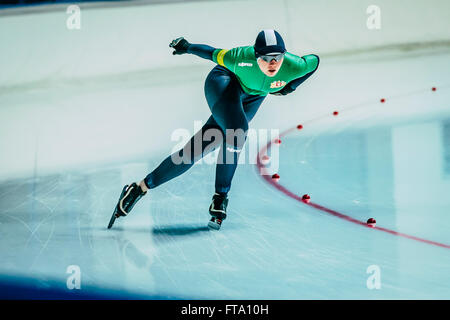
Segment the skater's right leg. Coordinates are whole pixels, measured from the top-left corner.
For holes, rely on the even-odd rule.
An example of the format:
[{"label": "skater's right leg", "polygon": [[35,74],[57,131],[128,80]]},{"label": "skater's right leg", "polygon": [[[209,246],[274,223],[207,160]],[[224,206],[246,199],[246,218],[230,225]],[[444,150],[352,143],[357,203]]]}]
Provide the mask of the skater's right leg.
[{"label": "skater's right leg", "polygon": [[215,191],[219,194],[226,195],[230,189],[231,181],[233,177],[238,163],[238,159],[246,140],[248,128],[248,122],[242,99],[244,97],[244,93],[235,75],[228,70],[217,65],[210,73],[206,79],[204,89],[206,99],[215,121],[220,127],[225,134],[223,142],[218,157],[216,169],[216,174]]},{"label": "skater's right leg", "polygon": [[218,156],[216,168],[215,193],[212,198],[212,202],[209,210],[212,217],[209,226],[215,229],[219,229],[222,222],[226,217],[226,212],[228,201],[227,195],[231,187],[231,183],[237,167],[240,154],[246,141],[249,124],[266,96],[250,95],[244,93],[240,84],[235,75],[225,68],[217,66],[210,73],[205,82],[205,95],[212,114],[216,122],[225,134],[221,149]]},{"label": "skater's right leg", "polygon": [[223,194],[215,193],[212,198],[212,202],[209,208],[210,215],[212,216],[208,224],[209,227],[216,230],[219,230],[221,226],[223,220],[225,220],[227,215],[226,212],[227,207],[228,203],[228,199],[226,194]]}]

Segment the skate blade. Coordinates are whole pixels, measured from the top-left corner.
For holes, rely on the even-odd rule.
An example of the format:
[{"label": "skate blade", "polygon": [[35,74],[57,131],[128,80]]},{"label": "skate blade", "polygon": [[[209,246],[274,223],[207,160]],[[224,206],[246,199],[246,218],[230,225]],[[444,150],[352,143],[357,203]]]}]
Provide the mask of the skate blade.
[{"label": "skate blade", "polygon": [[209,221],[208,226],[210,229],[215,230],[219,230],[221,226],[221,225],[211,221]]},{"label": "skate blade", "polygon": [[115,210],[112,215],[109,223],[107,228],[110,229],[113,225],[116,219],[116,210]]},{"label": "skate blade", "polygon": [[[117,219],[116,214],[118,210],[118,205],[116,205],[115,209],[112,215],[109,223],[107,228],[110,229],[113,225],[116,219]],[[125,193],[128,186],[127,184],[123,189],[119,198],[119,202]]]}]

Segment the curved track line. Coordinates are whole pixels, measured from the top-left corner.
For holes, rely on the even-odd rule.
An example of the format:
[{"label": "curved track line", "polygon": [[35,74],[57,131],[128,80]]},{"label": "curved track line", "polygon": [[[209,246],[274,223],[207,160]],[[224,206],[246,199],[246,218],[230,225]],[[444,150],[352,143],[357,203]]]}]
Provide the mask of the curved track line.
[{"label": "curved track line", "polygon": [[[374,227],[370,227],[363,221],[358,220],[349,216],[328,208],[322,206],[318,204],[311,202],[307,203],[302,200],[302,197],[292,192],[278,183],[272,180],[271,175],[265,175],[260,172],[266,167],[260,162],[261,155],[265,154],[267,150],[271,148],[272,140],[264,147],[258,152],[256,161],[257,161],[256,167],[260,176],[267,182],[274,187],[286,195],[304,204],[312,207],[316,209],[327,213],[331,215],[355,224],[363,226],[367,228],[384,232],[397,236],[406,238],[436,246],[442,247],[450,250],[450,245],[429,240],[410,235],[385,228],[376,226]],[[298,130],[296,126],[280,134],[280,138],[288,134],[293,131]]]}]

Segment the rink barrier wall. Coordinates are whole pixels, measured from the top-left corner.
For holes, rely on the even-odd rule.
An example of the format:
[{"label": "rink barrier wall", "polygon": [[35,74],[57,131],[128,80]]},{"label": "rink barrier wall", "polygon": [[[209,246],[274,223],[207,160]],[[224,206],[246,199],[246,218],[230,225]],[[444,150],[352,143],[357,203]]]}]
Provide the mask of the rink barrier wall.
[{"label": "rink barrier wall", "polygon": [[67,20],[71,14],[66,12],[67,7],[58,3],[56,12],[54,6],[45,6],[41,10],[48,8],[48,12],[10,16],[0,15],[0,43],[5,44],[0,51],[0,88],[52,79],[69,79],[146,70],[205,64],[194,56],[183,59],[174,59],[168,45],[173,38],[183,36],[193,43],[204,43],[220,48],[229,48],[253,43],[258,31],[264,28],[276,28],[284,37],[288,51],[300,55],[315,53],[321,55],[347,53],[392,45],[404,44],[445,42],[450,40],[450,4],[444,0],[427,1],[419,0],[415,2],[382,0],[376,2],[380,12],[380,29],[368,29],[367,22],[372,13],[366,13],[372,1],[351,0],[330,2],[325,0],[309,1],[288,0],[277,2],[262,0],[238,0],[234,1],[203,1],[161,4],[134,5],[81,9],[80,29],[68,29]]}]

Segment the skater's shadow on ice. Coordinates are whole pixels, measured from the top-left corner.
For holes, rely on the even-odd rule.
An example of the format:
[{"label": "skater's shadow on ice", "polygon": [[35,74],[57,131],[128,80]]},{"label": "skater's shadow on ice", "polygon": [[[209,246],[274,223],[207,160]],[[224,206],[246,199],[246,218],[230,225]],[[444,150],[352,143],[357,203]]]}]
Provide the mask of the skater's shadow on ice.
[{"label": "skater's shadow on ice", "polygon": [[155,239],[160,240],[164,240],[170,238],[185,236],[197,235],[205,232],[209,232],[209,228],[203,225],[199,226],[200,225],[191,225],[193,226],[185,225],[175,225],[171,226],[164,226],[154,227],[152,230],[152,234]]},{"label": "skater's shadow on ice", "polygon": [[[199,237],[209,235],[215,235],[223,233],[223,231],[217,232],[219,231],[211,230],[207,226],[200,224],[195,224],[191,225],[187,224],[180,224],[176,225],[166,225],[149,227],[137,226],[114,226],[111,230],[116,232],[128,234],[137,233],[149,233],[155,242],[162,243],[189,238]],[[228,224],[226,229],[236,229],[232,224]],[[104,230],[106,228],[101,228]],[[109,230],[106,231],[110,232]]]},{"label": "skater's shadow on ice", "polygon": [[[146,233],[150,232],[154,238],[161,238],[189,236],[197,234],[198,235],[210,231],[208,227],[204,225],[185,225],[177,225],[155,226],[152,228],[147,227],[125,226],[127,227],[119,226],[115,226],[110,230],[118,232],[125,232],[129,233],[138,232]],[[99,230],[105,230],[104,226],[99,228]]]}]

